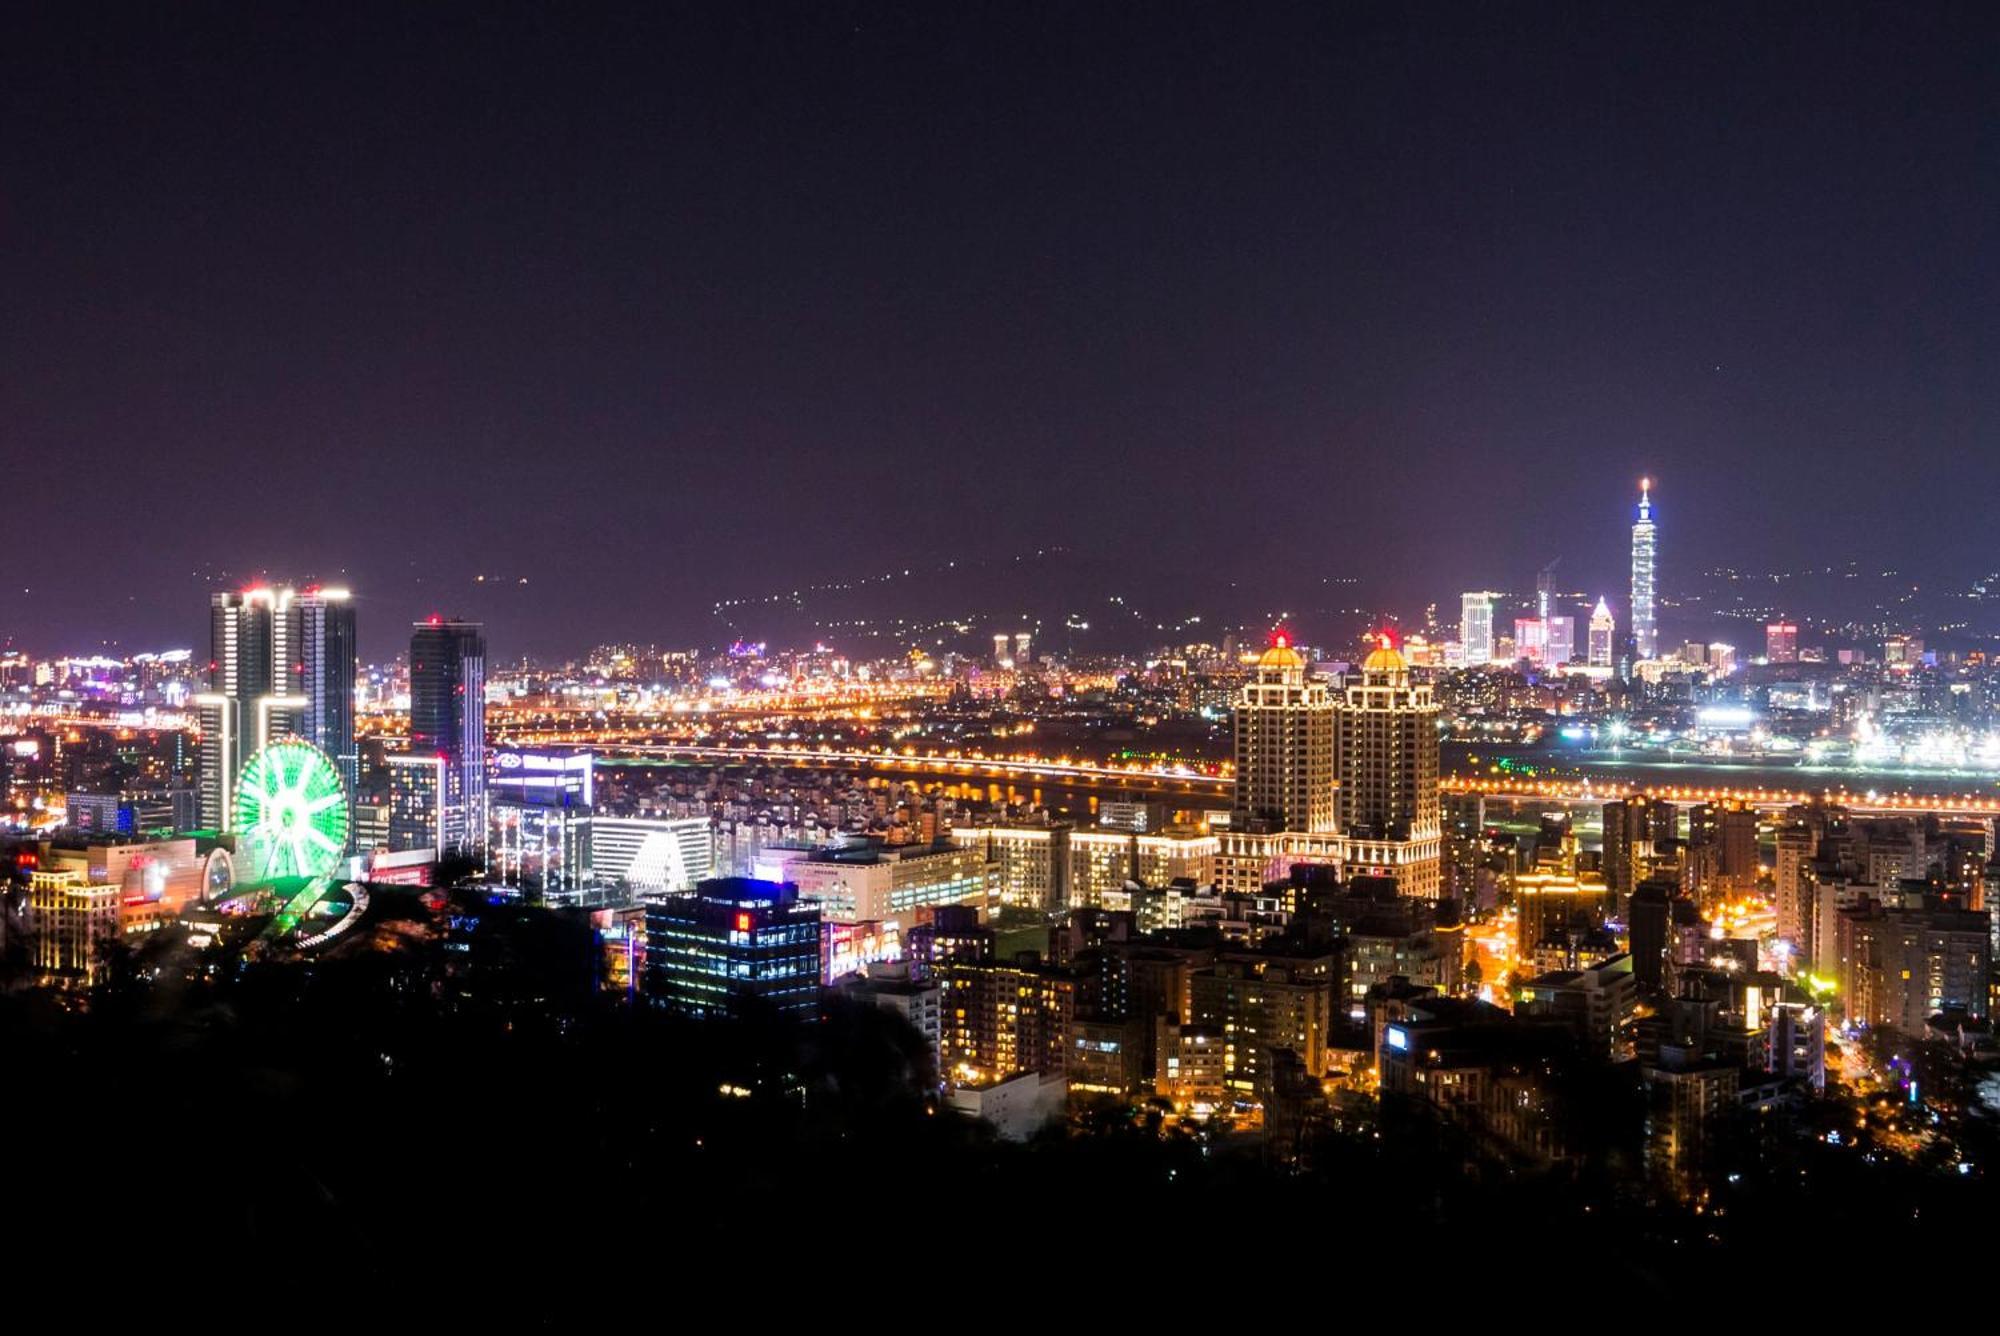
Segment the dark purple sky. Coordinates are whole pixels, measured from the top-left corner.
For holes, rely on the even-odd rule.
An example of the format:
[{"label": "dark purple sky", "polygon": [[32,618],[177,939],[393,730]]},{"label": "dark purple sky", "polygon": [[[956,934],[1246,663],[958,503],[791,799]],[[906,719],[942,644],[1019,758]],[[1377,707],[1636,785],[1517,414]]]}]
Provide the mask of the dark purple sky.
[{"label": "dark purple sky", "polygon": [[2000,390],[2000,23],[1994,6],[1185,4],[1122,5],[145,5],[11,9],[0,62],[0,434],[8,496],[0,633],[42,650],[192,642],[209,583],[261,570],[347,578],[364,598],[364,649],[386,653],[411,617],[435,610],[487,617],[497,654],[577,648],[601,638],[713,641],[712,600],[909,565],[1066,546],[1155,606],[1242,616],[1331,575],[1356,575],[1384,606],[1483,585],[1525,589],[1544,560],[1616,593],[1632,480],[1661,477],[1666,564],[1761,566],[1852,558],[1970,572],[1992,569]]}]

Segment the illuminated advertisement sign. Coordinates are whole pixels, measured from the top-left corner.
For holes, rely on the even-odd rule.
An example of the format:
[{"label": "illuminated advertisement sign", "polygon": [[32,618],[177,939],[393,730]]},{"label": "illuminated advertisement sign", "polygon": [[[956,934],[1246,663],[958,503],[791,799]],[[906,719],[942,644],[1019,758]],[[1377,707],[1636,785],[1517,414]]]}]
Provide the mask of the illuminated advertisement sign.
[{"label": "illuminated advertisement sign", "polygon": [[900,961],[903,957],[899,923],[895,919],[876,922],[849,923],[829,921],[822,922],[822,982],[830,983],[858,971],[865,965]]}]

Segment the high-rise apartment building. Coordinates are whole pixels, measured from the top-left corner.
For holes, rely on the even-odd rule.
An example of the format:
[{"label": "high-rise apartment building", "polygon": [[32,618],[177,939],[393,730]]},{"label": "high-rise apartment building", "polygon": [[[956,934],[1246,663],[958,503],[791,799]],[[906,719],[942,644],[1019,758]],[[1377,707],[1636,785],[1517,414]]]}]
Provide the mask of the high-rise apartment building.
[{"label": "high-rise apartment building", "polygon": [[1288,636],[1280,631],[1260,659],[1252,679],[1242,689],[1235,713],[1236,812],[1249,821],[1280,832],[1327,833],[1335,828],[1334,771],[1334,702],[1326,683],[1310,676],[1305,659],[1292,647]]},{"label": "high-rise apartment building", "polygon": [[484,839],[487,821],[484,698],[485,642],[480,624],[433,617],[413,628],[410,656],[410,752],[415,755],[433,755],[443,760],[438,797],[438,830],[445,851],[470,851]]},{"label": "high-rise apartment building", "polygon": [[1635,793],[1624,799],[1606,803],[1602,810],[1603,847],[1602,872],[1619,906],[1649,874],[1658,849],[1678,836],[1679,809],[1676,803]]},{"label": "high-rise apartment building", "polygon": [[1336,809],[1340,833],[1349,840],[1349,868],[1394,877],[1403,894],[1435,899],[1440,894],[1442,834],[1438,784],[1439,750],[1437,728],[1438,709],[1429,684],[1416,682],[1407,662],[1385,635],[1380,645],[1365,658],[1358,678],[1349,678],[1335,719],[1335,772],[1338,782]]},{"label": "high-rise apartment building", "polygon": [[1650,479],[1642,479],[1640,497],[1632,530],[1631,571],[1631,615],[1634,652],[1640,660],[1655,659],[1658,649],[1655,595],[1656,531],[1650,492]]},{"label": "high-rise apartment building", "polygon": [[1936,907],[1888,908],[1865,896],[1858,904],[1838,912],[1837,929],[1841,969],[1840,992],[1848,1019],[1893,1028],[1913,1037],[1922,1035],[1930,1017],[1951,1011],[1977,1020],[1988,1015],[1988,983],[1992,960],[1988,921],[1983,913]]},{"label": "high-rise apartment building", "polygon": [[1243,688],[1236,712],[1236,809],[1214,855],[1215,880],[1227,891],[1255,891],[1267,880],[1284,878],[1295,863],[1322,863],[1395,880],[1401,893],[1432,899],[1441,894],[1442,831],[1438,787],[1437,710],[1429,684],[1416,682],[1408,662],[1384,636],[1345,684],[1340,701],[1308,673],[1304,660],[1280,635],[1260,661],[1255,678]]},{"label": "high-rise apartment building", "polygon": [[1691,809],[1689,823],[1689,842],[1695,846],[1714,845],[1718,851],[1717,869],[1722,891],[1728,895],[1747,895],[1755,891],[1760,871],[1759,836],[1759,814],[1756,809],[1733,801],[1727,805],[1703,804]]}]

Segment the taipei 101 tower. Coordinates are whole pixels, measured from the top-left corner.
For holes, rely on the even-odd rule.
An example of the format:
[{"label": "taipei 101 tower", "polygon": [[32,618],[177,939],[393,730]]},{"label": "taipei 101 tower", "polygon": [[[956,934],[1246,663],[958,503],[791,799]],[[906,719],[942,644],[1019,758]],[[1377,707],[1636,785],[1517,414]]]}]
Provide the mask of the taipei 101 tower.
[{"label": "taipei 101 tower", "polygon": [[1640,497],[1632,530],[1631,567],[1631,626],[1636,657],[1641,660],[1652,660],[1657,654],[1657,631],[1655,609],[1655,578],[1656,532],[1650,495],[1650,479],[1642,479]]}]

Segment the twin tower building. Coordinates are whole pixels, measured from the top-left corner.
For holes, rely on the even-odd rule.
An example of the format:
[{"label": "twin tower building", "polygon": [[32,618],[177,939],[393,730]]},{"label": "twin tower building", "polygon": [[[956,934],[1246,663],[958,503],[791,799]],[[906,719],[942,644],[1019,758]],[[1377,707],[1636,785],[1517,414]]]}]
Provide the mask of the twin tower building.
[{"label": "twin tower building", "polygon": [[207,666],[209,689],[193,698],[201,716],[201,744],[197,783],[200,826],[212,830],[227,830],[232,819],[236,782],[248,758],[274,738],[295,737],[310,742],[335,763],[350,795],[354,791],[358,764],[355,737],[356,634],[354,609],[349,590],[314,586],[305,590],[265,587],[210,595],[210,659]]},{"label": "twin tower building", "polygon": [[[250,757],[274,739],[295,738],[309,742],[334,763],[350,800],[356,795],[359,763],[355,724],[357,657],[355,606],[349,590],[316,586],[301,590],[280,586],[213,593],[210,598],[208,689],[194,697],[201,723],[197,798],[201,827],[229,831],[234,818],[237,781]],[[479,624],[434,617],[413,626],[410,655],[410,725],[407,751],[391,756],[391,850],[430,848],[444,852],[475,849],[485,838],[484,636]]]},{"label": "twin tower building", "polygon": [[1334,864],[1347,876],[1372,875],[1393,878],[1401,894],[1434,900],[1441,895],[1442,841],[1439,783],[1438,709],[1430,685],[1414,680],[1409,663],[1385,635],[1355,672],[1336,683],[1312,674],[1304,657],[1279,633],[1238,697],[1235,713],[1236,797],[1229,830],[1222,834],[1216,875],[1224,890],[1256,891],[1266,882],[1286,879],[1295,863]]}]

